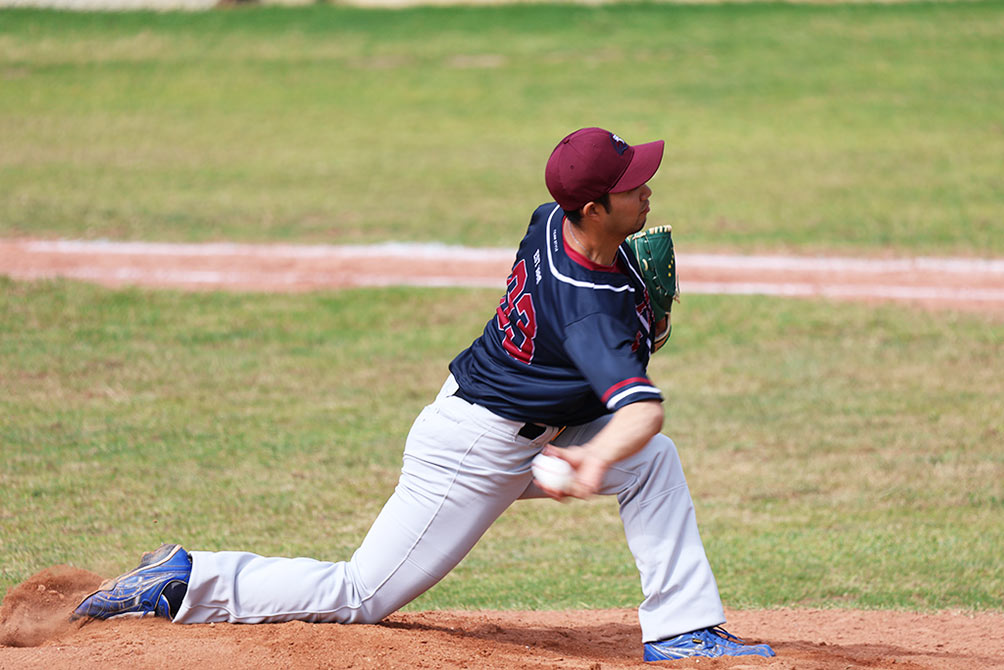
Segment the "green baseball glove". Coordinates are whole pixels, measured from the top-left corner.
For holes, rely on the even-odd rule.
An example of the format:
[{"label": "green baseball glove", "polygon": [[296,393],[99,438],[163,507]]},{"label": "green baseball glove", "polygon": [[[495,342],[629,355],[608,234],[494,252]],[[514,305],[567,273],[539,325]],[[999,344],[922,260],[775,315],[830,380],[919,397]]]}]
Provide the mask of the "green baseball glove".
[{"label": "green baseball glove", "polygon": [[674,301],[679,301],[679,289],[671,225],[654,227],[630,236],[626,240],[636,255],[647,287],[658,327],[665,317],[665,328],[655,335],[655,350],[661,348],[669,338],[671,330],[670,312]]}]

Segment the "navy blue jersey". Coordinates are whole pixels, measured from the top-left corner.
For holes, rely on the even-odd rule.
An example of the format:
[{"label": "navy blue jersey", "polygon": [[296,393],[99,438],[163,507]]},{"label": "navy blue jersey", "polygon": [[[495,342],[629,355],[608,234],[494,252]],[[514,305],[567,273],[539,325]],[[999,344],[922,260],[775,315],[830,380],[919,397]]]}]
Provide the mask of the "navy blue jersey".
[{"label": "navy blue jersey", "polygon": [[481,336],[451,362],[450,368],[459,386],[460,396],[509,419],[557,426],[583,424],[638,400],[663,399],[660,391],[648,380],[646,370],[652,347],[653,313],[637,261],[627,243],[620,246],[614,266],[600,266],[572,249],[563,238],[563,212],[555,202],[538,207],[517,252],[505,295]]}]

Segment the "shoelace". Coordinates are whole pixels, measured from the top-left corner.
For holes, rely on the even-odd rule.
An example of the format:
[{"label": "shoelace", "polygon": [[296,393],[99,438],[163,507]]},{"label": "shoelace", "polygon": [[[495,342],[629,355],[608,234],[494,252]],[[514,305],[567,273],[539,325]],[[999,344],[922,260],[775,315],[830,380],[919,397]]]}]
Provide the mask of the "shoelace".
[{"label": "shoelace", "polygon": [[720,626],[716,626],[705,629],[705,630],[732,643],[742,645],[744,644],[744,640],[730,633]]}]

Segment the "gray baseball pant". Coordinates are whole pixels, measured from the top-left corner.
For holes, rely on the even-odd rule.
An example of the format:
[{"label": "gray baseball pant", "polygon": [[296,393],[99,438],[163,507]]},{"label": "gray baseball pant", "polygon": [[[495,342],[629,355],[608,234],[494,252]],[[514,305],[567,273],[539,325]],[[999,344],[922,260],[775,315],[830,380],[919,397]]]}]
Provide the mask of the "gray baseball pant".
[{"label": "gray baseball pant", "polygon": [[[555,438],[558,428],[550,428],[533,441],[517,435],[522,423],[505,419],[453,395],[457,386],[451,375],[433,403],[422,410],[407,438],[399,483],[350,561],[328,562],[305,558],[269,558],[245,552],[192,552],[193,566],[187,594],[174,622],[187,624],[216,622],[259,623],[297,620],[313,622],[376,623],[432,587],[462,560],[492,523],[517,499],[544,496],[532,482],[531,460],[550,441],[561,447],[584,443],[602,427],[609,417],[567,429]],[[649,642],[725,622],[717,586],[699,536],[692,502],[673,441],[659,434],[638,453],[611,466],[599,493],[617,496],[627,541],[640,574],[644,599],[638,611],[644,641]]]}]

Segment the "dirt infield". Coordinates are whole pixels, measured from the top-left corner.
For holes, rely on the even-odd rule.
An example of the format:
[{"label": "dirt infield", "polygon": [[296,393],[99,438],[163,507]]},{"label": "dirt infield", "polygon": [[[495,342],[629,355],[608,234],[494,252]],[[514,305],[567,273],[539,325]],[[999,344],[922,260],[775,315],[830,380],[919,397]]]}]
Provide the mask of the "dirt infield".
[{"label": "dirt infield", "polygon": [[[179,244],[97,241],[0,239],[0,274],[23,280],[63,277],[115,287],[128,286],[170,287],[188,290],[218,290],[299,292],[344,287],[393,285],[503,287],[514,257],[511,249],[481,249],[430,244],[387,244],[363,246],[233,244]],[[677,251],[682,295],[705,293],[774,296],[907,303],[933,309],[952,309],[1004,315],[1004,259],[952,258],[875,258],[694,253]]]},{"label": "dirt infield", "polygon": [[[597,669],[654,667],[641,662],[640,631],[634,610],[600,610],[547,612],[443,611],[394,614],[378,625],[351,625],[294,623],[249,626],[220,624],[181,626],[153,617],[71,623],[67,617],[78,599],[100,584],[101,576],[77,568],[58,566],[40,572],[9,592],[0,609],[0,669],[101,668],[105,670],[190,667],[207,670],[274,668],[294,670],[322,668],[425,669]],[[778,655],[772,659],[708,659],[660,664],[676,668],[768,668],[790,670],[845,670],[851,668],[923,670],[986,670],[1004,668],[1004,614],[916,613],[868,611],[781,610],[728,612],[731,629],[752,641],[771,643]]]}]

